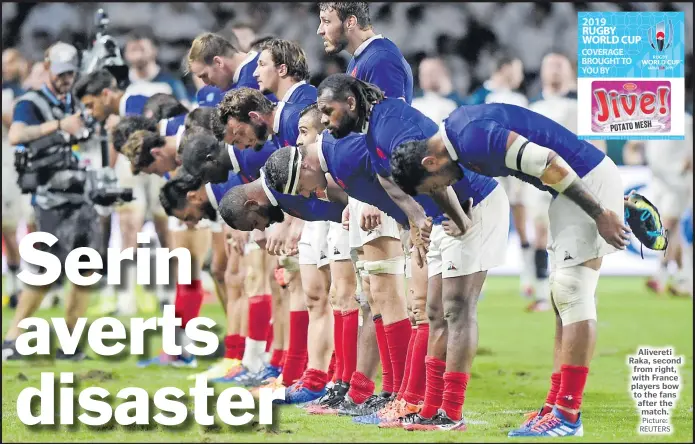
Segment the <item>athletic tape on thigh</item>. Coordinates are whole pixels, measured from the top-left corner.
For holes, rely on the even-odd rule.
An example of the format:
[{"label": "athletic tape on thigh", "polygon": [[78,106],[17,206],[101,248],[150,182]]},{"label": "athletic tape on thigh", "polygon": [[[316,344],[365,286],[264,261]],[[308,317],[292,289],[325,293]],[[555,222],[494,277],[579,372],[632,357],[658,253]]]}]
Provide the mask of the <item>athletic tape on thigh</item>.
[{"label": "athletic tape on thigh", "polygon": [[364,261],[364,268],[367,273],[371,275],[384,274],[403,275],[405,272],[405,256],[399,256],[387,260],[371,261]]},{"label": "athletic tape on thigh", "polygon": [[558,269],[553,272],[550,279],[553,302],[562,320],[563,326],[582,321],[597,319],[595,295],[600,272],[581,265]]},{"label": "athletic tape on thigh", "polygon": [[365,266],[364,265],[366,261],[361,260],[357,260],[355,264],[355,267],[359,276],[364,277],[368,276],[369,273],[365,270]]},{"label": "athletic tape on thigh", "polygon": [[278,265],[283,268],[290,272],[296,272],[300,270],[299,261],[297,256],[280,256],[278,259]]}]

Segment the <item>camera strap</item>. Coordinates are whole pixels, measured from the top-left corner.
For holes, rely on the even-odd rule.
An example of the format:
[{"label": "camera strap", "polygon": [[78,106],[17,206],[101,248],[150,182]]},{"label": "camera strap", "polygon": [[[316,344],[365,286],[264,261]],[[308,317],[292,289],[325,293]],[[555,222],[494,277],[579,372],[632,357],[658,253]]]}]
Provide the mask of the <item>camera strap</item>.
[{"label": "camera strap", "polygon": [[[47,122],[64,118],[71,110],[72,106],[71,97],[69,94],[66,104],[61,103],[45,86],[40,91],[30,91],[21,96],[17,101],[28,101],[34,104],[39,111],[44,121]],[[49,95],[45,92],[48,91]]]}]

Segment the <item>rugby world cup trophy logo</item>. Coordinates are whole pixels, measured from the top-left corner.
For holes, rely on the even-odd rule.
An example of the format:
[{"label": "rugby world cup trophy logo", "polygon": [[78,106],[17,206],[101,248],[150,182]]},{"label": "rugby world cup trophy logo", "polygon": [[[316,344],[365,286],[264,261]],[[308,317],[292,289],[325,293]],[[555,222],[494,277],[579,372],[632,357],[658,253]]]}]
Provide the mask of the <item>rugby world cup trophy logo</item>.
[{"label": "rugby world cup trophy logo", "polygon": [[[649,41],[652,48],[661,52],[670,47],[673,42],[673,24],[671,20],[658,22],[654,27],[650,27],[648,33]],[[668,25],[668,35],[666,35],[667,27]]]}]

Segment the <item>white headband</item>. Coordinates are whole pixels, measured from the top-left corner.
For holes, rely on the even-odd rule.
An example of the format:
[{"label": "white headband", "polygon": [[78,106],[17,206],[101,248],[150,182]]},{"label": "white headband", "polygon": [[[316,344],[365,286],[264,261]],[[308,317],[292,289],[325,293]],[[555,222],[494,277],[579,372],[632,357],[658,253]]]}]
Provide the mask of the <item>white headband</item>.
[{"label": "white headband", "polygon": [[288,168],[288,178],[282,194],[296,195],[299,181],[302,163],[302,156],[300,150],[296,147],[292,146],[290,149],[290,158]]}]

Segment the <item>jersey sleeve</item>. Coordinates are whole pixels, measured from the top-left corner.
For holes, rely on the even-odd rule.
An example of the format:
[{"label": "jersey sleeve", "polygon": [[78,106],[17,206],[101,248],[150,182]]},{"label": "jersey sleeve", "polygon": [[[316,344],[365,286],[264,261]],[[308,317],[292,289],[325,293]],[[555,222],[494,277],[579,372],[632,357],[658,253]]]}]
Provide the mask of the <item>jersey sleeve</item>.
[{"label": "jersey sleeve", "polygon": [[475,163],[483,164],[491,162],[499,166],[504,166],[507,146],[507,141],[509,137],[510,131],[504,127],[497,121],[489,119],[482,119],[469,122],[465,127],[457,144],[459,147],[459,152],[464,151],[468,161]]},{"label": "jersey sleeve", "polygon": [[379,131],[375,149],[370,151],[370,158],[375,172],[383,177],[387,177],[391,176],[391,171],[390,160],[392,151],[397,147],[399,135],[397,131],[389,130],[389,128],[398,128],[402,127],[402,122],[396,117],[389,117],[384,120],[382,128],[388,129],[385,131]]},{"label": "jersey sleeve", "polygon": [[368,68],[366,72],[363,80],[379,87],[384,93],[386,97],[393,98],[399,98],[406,100],[407,96],[406,89],[407,77],[400,60],[395,60],[394,56],[391,52],[383,50],[370,55],[365,64]]},{"label": "jersey sleeve", "polygon": [[19,122],[23,123],[27,125],[38,125],[44,122],[38,110],[35,105],[31,102],[26,100],[22,100],[16,103],[13,114],[13,122]]}]

